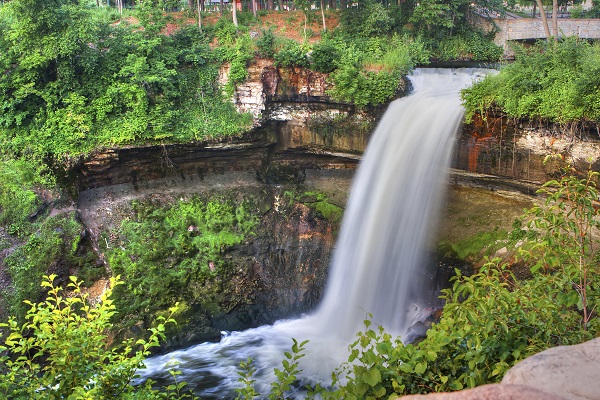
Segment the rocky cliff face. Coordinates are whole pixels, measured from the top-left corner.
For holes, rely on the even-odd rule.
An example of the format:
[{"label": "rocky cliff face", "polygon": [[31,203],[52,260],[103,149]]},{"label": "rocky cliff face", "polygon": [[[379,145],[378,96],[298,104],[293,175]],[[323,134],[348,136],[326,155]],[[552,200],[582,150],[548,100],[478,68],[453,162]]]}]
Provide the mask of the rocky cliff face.
[{"label": "rocky cliff face", "polygon": [[[383,110],[358,110],[352,105],[334,101],[326,94],[329,87],[326,75],[302,69],[281,70],[265,60],[258,60],[249,67],[249,80],[238,87],[232,99],[240,112],[252,112],[255,121],[253,130],[242,137],[218,142],[201,142],[177,145],[108,149],[93,154],[76,168],[81,189],[161,178],[172,175],[198,175],[228,170],[255,170],[259,179],[272,183],[287,174],[276,171],[288,168],[296,169],[293,179],[301,182],[303,171],[309,169],[335,169],[355,167]],[[561,166],[570,163],[582,169],[600,165],[600,139],[597,132],[581,129],[577,130],[533,121],[511,121],[499,114],[489,114],[483,118],[478,115],[471,124],[464,126],[457,138],[453,167],[459,170],[540,183],[554,177]],[[228,71],[226,67],[221,70],[221,81],[226,82]]]},{"label": "rocky cliff face", "polygon": [[[235,193],[238,198],[251,196],[264,206],[258,231],[251,241],[227,250],[224,255],[238,268],[238,273],[223,285],[228,298],[218,298],[211,311],[198,305],[191,307],[182,329],[173,333],[170,345],[175,346],[218,337],[219,330],[240,329],[309,311],[317,304],[322,292],[339,222],[329,220],[313,206],[315,202],[285,198],[285,192],[326,194],[332,203],[344,207],[353,173],[382,110],[359,111],[351,105],[332,101],[327,95],[327,80],[324,75],[304,70],[281,71],[262,60],[250,67],[250,80],[236,90],[234,100],[239,110],[250,112],[255,116],[255,128],[242,137],[221,141],[135,148],[107,149],[92,155],[75,169],[80,197],[78,208],[98,254],[102,254],[101,235],[117,228],[127,213],[120,213],[134,200],[203,192]],[[543,182],[556,174],[559,163],[543,163],[547,154],[561,154],[563,160],[576,160],[581,163],[591,157],[597,163],[600,158],[600,143],[592,136],[569,136],[545,128],[514,125],[509,129],[503,119],[478,120],[463,129],[458,138],[453,167],[460,172],[453,175],[454,183],[533,194],[536,186],[522,181]]]},{"label": "rocky cliff face", "polygon": [[524,121],[510,120],[500,114],[489,113],[484,119],[477,115],[471,124],[465,126],[458,140],[454,163],[455,168],[462,170],[541,183],[556,177],[561,168],[569,164],[575,166],[579,171],[584,171],[591,167],[596,170],[600,167],[600,139],[597,131],[588,128],[542,123],[538,121]]}]

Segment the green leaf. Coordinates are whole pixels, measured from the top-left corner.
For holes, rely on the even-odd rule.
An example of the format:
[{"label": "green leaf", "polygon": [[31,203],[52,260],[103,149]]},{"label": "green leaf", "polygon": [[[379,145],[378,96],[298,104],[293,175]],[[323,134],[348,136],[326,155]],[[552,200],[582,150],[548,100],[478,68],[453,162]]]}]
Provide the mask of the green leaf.
[{"label": "green leaf", "polygon": [[373,387],[381,382],[381,376],[380,371],[376,368],[371,368],[364,373],[363,377],[364,381],[372,387]]},{"label": "green leaf", "polygon": [[427,363],[425,362],[420,362],[416,364],[414,370],[416,374],[421,375],[426,371],[427,367]]}]

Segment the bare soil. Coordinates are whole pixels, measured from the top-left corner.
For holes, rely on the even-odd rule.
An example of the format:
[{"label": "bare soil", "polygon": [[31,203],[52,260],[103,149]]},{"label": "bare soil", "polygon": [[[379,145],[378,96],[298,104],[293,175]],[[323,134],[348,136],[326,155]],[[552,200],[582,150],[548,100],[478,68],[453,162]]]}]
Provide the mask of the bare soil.
[{"label": "bare soil", "polygon": [[[323,28],[322,17],[320,10],[312,10],[307,13],[306,26],[305,23],[305,14],[301,11],[271,11],[265,15],[259,15],[259,20],[250,26],[250,31],[256,34],[264,30],[272,29],[277,36],[295,40],[302,44],[306,40],[310,43],[314,43],[322,39]],[[197,19],[189,17],[187,13],[182,12],[170,13],[174,20],[174,22],[168,24],[164,32],[166,35],[170,35],[177,31],[182,25],[197,25]],[[332,30],[339,25],[339,14],[327,11],[325,13],[325,24],[328,30]],[[201,22],[205,25],[213,25],[222,17],[218,12],[213,12]],[[230,12],[226,12],[222,18],[232,19]]]}]

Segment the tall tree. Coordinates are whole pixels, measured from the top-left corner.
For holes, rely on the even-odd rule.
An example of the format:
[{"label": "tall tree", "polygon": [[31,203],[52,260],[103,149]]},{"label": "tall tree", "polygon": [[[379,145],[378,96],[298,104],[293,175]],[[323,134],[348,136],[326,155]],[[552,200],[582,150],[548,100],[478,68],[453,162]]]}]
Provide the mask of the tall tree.
[{"label": "tall tree", "polygon": [[558,37],[559,37],[557,13],[558,11],[558,0],[553,0],[552,17],[552,21],[554,37],[554,41],[558,43]]},{"label": "tall tree", "polygon": [[201,0],[196,0],[197,4],[197,9],[198,25],[199,31],[202,32],[202,18],[201,11],[202,13],[201,6]]},{"label": "tall tree", "polygon": [[548,23],[546,13],[543,5],[542,0],[536,0],[536,2],[540,11],[540,14],[547,39],[551,37],[550,29]]},{"label": "tall tree", "polygon": [[238,27],[237,10],[237,0],[233,0],[232,9],[232,14],[233,24],[237,27]]},{"label": "tall tree", "polygon": [[324,11],[325,9],[325,2],[324,0],[320,0],[320,4],[322,20],[323,31],[326,32],[327,30],[325,15]]}]

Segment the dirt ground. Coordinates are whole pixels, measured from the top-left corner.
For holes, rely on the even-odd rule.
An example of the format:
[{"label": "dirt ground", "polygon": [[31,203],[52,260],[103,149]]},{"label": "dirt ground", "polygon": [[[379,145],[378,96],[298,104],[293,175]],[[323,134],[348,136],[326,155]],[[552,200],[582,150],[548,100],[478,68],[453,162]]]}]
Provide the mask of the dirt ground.
[{"label": "dirt ground", "polygon": [[[305,14],[301,11],[272,11],[265,15],[258,15],[259,21],[251,23],[250,28],[251,34],[259,33],[263,30],[273,29],[273,31],[277,36],[292,39],[302,43],[306,37],[309,43],[313,43],[321,40],[323,29],[322,16],[319,10],[312,10],[307,13],[306,28],[305,34]],[[197,25],[197,19],[188,17],[188,14],[183,12],[171,13],[175,21],[168,24],[164,33],[170,35],[183,25]],[[339,22],[338,15],[325,10],[325,23],[327,30],[331,30],[338,26]],[[202,22],[205,25],[211,25],[217,22],[220,17],[219,12],[212,12],[209,16],[204,18]],[[225,12],[224,17],[231,20],[232,17],[230,12]]]}]

